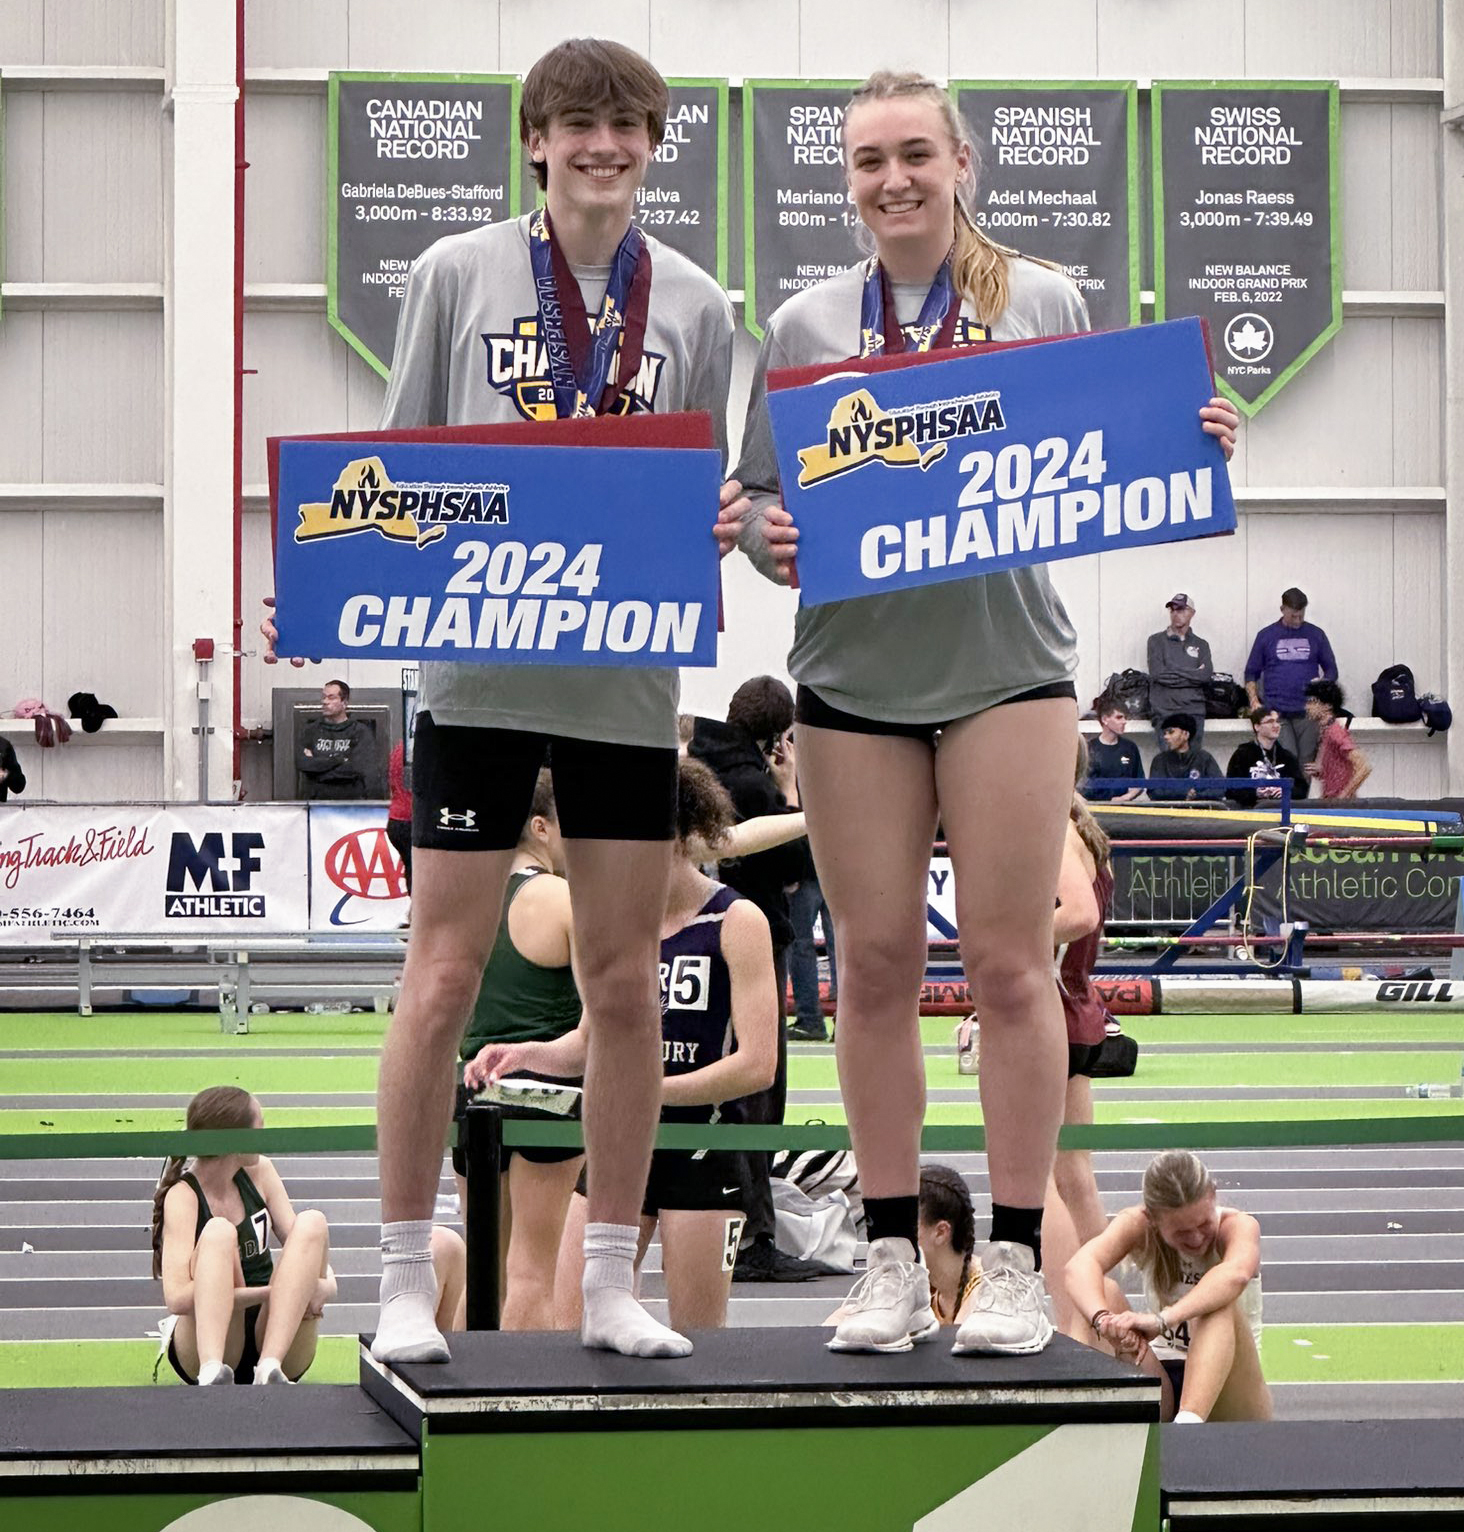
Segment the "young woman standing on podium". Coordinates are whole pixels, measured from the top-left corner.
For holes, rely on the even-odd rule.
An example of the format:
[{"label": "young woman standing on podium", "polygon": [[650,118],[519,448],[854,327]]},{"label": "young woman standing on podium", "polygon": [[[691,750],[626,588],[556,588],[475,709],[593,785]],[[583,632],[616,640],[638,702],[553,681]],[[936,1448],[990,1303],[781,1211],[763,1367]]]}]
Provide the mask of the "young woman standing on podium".
[{"label": "young woman standing on podium", "polygon": [[[843,956],[837,1042],[840,1078],[870,1220],[870,1267],[829,1345],[842,1350],[899,1351],[936,1333],[927,1273],[917,1259],[919,1146],[926,1097],[917,1000],[927,958],[925,893],[931,844],[939,820],[954,864],[963,961],[982,1022],[982,1094],[994,1208],[981,1285],[956,1338],[956,1351],[1037,1352],[1050,1340],[1041,1272],[1041,1209],[1063,1111],[1066,1051],[1062,1012],[1052,972],[1052,917],[1070,798],[1075,709],[1075,634],[1043,566],[799,610],[789,668],[799,684],[797,723],[809,835]],[[975,186],[970,138],[945,90],[920,76],[878,73],[856,91],[843,121],[849,195],[875,247],[872,259],[791,298],[769,319],[754,382],[738,477],[753,503],[745,518],[729,509],[718,528],[724,546],[736,540],[771,579],[789,580],[799,535],[782,504],[765,396],[768,370],[908,350],[1058,335],[1089,329],[1082,297],[1060,270],[992,243],[976,227],[966,206]],[[1220,400],[1201,410],[1204,427],[1230,450],[1237,415]]]}]

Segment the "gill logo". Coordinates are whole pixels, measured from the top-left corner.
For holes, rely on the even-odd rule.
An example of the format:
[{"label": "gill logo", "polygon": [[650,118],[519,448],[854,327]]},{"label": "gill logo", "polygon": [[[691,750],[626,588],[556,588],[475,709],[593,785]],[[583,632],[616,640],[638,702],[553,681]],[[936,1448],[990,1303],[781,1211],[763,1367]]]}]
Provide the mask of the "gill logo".
[{"label": "gill logo", "polygon": [[349,462],[338,475],[329,502],[301,503],[294,538],[297,544],[374,530],[390,541],[410,543],[421,549],[445,536],[447,524],[502,524],[508,522],[508,486],[501,484],[393,483],[379,455]]},{"label": "gill logo", "polygon": [[945,456],[949,440],[1005,427],[999,393],[991,392],[885,410],[865,388],[839,398],[831,409],[824,442],[797,451],[801,467],[797,484],[805,488],[878,461],[890,467],[917,467],[924,471]]}]

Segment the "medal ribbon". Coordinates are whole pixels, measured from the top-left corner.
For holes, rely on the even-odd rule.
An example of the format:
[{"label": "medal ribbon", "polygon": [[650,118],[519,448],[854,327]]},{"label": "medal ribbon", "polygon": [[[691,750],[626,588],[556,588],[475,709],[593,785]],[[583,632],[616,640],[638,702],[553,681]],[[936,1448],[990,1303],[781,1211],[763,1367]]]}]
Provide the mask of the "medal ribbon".
[{"label": "medal ribbon", "polygon": [[949,253],[937,273],[927,295],[916,323],[907,330],[895,318],[895,306],[887,276],[877,256],[871,257],[867,267],[861,307],[861,358],[911,350],[920,352],[952,346],[961,305],[952,280],[951,259]]},{"label": "medal ribbon", "polygon": [[[567,418],[609,413],[620,394],[633,384],[642,360],[651,284],[651,259],[642,234],[632,222],[616,251],[599,313],[591,328],[578,282],[552,231],[546,209],[540,207],[529,218],[529,246],[541,334],[545,342],[557,417]],[[608,381],[618,351],[620,361],[615,384]]]}]

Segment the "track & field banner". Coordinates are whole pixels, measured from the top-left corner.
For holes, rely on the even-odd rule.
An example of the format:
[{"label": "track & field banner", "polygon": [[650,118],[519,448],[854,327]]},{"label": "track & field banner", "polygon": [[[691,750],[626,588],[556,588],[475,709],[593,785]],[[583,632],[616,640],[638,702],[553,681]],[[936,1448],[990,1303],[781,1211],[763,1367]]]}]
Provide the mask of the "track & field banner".
[{"label": "track & field banner", "polygon": [[6,804],[0,811],[0,944],[35,942],[55,933],[108,935],[145,933],[220,934],[302,931],[308,922],[306,817],[302,807],[290,805],[75,806]]},{"label": "track & field banner", "polygon": [[718,557],[711,530],[721,477],[719,453],[710,451],[355,440],[281,440],[275,530],[279,655],[447,660],[546,665],[711,666],[717,662]]},{"label": "track & field banner", "polygon": [[801,599],[810,605],[944,582],[1053,560],[1234,532],[1235,509],[1222,449],[1201,427],[1197,412],[1214,393],[1202,324],[1191,319],[1115,332],[951,354],[948,359],[879,371],[837,371],[809,385],[782,388],[771,374],[768,398],[784,503],[800,530],[798,565]]}]

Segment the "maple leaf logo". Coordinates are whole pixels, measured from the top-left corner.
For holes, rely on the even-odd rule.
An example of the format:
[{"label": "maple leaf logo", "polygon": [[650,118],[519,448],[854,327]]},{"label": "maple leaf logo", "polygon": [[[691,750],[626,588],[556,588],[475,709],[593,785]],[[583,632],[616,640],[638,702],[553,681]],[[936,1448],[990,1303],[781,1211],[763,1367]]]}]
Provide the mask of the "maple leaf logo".
[{"label": "maple leaf logo", "polygon": [[1234,317],[1227,325],[1224,336],[1226,348],[1235,360],[1258,360],[1269,354],[1274,342],[1274,334],[1271,324],[1262,315],[1242,314]]}]

